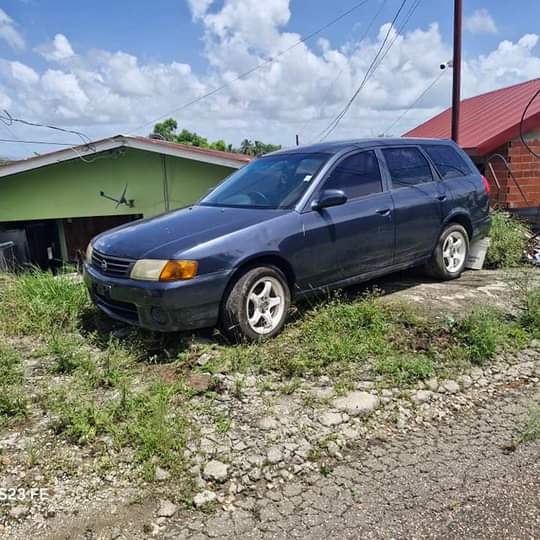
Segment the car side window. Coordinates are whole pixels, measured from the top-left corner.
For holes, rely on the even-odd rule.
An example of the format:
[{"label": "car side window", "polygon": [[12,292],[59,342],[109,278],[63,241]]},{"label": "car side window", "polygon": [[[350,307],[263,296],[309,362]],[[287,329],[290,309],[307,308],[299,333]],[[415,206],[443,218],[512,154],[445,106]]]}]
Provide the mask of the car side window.
[{"label": "car side window", "polygon": [[470,168],[456,150],[450,146],[446,145],[427,145],[423,147],[435,165],[435,166],[443,179],[448,179],[458,177],[466,176],[471,174]]},{"label": "car side window", "polygon": [[414,147],[403,147],[399,148],[391,148],[383,149],[383,153],[391,178],[393,190],[405,187],[412,186],[433,181],[433,175],[429,163],[419,150]]},{"label": "car side window", "polygon": [[345,158],[334,168],[324,185],[324,189],[336,189],[344,191],[349,200],[359,197],[382,192],[382,180],[378,160],[374,151],[370,150],[361,152]]}]

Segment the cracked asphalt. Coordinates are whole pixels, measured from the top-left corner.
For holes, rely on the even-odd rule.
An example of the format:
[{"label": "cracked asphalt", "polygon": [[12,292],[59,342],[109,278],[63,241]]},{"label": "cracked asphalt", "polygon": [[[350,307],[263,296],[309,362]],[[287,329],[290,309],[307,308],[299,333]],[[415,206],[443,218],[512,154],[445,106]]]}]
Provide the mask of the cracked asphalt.
[{"label": "cracked asphalt", "polygon": [[346,539],[420,538],[529,539],[540,538],[540,440],[512,447],[522,429],[529,407],[540,404],[540,385],[536,384],[507,385],[486,401],[467,411],[459,412],[434,426],[362,444],[352,455],[325,474],[314,474],[299,481],[243,497],[232,511],[219,510],[213,515],[178,515],[163,534],[164,539],[238,538],[247,539],[333,538]]}]

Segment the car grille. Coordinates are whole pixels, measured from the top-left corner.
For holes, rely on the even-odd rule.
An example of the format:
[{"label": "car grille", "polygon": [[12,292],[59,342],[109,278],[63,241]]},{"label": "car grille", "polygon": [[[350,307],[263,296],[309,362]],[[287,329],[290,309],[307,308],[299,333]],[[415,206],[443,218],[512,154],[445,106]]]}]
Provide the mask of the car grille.
[{"label": "car grille", "polygon": [[92,256],[92,261],[91,265],[102,274],[113,277],[122,278],[128,278],[135,261],[131,259],[109,256],[94,250]]}]

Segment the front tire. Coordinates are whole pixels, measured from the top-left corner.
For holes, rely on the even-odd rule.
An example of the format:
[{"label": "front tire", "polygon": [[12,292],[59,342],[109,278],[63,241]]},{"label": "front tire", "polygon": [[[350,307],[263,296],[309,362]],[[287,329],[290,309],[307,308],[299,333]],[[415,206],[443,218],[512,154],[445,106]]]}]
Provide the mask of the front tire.
[{"label": "front tire", "polygon": [[262,339],[274,337],[281,332],[285,323],[290,306],[291,296],[289,286],[284,275],[278,268],[271,266],[261,266],[249,270],[241,276],[230,289],[223,306],[221,317],[221,326],[225,334],[234,340],[260,341]]},{"label": "front tire", "polygon": [[467,232],[464,227],[458,224],[450,224],[442,232],[432,256],[431,260],[427,263],[426,268],[429,274],[438,279],[445,280],[450,280],[458,278],[464,270],[469,251],[469,237]]}]

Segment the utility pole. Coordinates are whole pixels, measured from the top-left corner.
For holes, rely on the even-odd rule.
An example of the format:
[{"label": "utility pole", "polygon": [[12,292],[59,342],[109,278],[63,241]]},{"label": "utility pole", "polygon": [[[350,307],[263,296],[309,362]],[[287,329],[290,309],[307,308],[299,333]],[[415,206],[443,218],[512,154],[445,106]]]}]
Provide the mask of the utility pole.
[{"label": "utility pole", "polygon": [[453,47],[453,73],[452,96],[452,114],[451,137],[457,144],[459,135],[460,103],[461,77],[461,61],[462,39],[462,0],[454,0],[454,24]]}]

